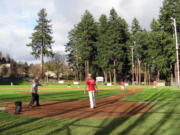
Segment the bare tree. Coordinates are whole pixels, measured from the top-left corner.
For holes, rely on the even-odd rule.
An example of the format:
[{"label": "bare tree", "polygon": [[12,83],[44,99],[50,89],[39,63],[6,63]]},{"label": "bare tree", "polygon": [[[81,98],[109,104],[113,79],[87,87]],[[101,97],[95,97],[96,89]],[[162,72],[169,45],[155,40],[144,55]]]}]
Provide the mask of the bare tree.
[{"label": "bare tree", "polygon": [[42,66],[39,64],[34,64],[36,65],[31,64],[28,70],[28,75],[31,77],[40,76],[41,71],[40,67]]},{"label": "bare tree", "polygon": [[[58,80],[59,78],[59,76],[60,74],[65,72],[65,59],[66,59],[64,54],[59,53],[61,52],[57,52],[55,53],[54,53],[53,57],[49,60],[51,61],[46,62],[45,65],[45,69],[47,72],[48,73],[50,71],[55,73]],[[46,76],[48,77],[47,74]]]},{"label": "bare tree", "polygon": [[65,60],[65,55],[63,54],[61,54],[57,52],[58,53],[55,53],[53,58],[54,66],[54,70],[56,74],[57,78],[58,80],[59,78],[60,73],[62,73],[64,72]]}]

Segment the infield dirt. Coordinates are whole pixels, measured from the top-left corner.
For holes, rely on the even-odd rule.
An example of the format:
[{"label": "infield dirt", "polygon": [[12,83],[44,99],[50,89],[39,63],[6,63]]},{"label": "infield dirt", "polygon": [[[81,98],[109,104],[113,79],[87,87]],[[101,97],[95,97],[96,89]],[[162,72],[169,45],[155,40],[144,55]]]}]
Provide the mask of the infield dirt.
[{"label": "infield dirt", "polygon": [[[96,106],[98,106],[94,109],[90,109],[89,106],[89,100],[72,100],[56,101],[52,101],[40,102],[41,106],[39,107],[28,108],[28,102],[23,102],[22,107],[22,112],[18,115],[27,116],[37,117],[40,118],[45,117],[66,118],[115,118],[129,116],[138,114],[142,114],[148,111],[153,107],[149,105],[144,103],[137,102],[123,101],[119,99],[129,96],[138,92],[142,90],[140,89],[130,89],[132,90],[127,90],[127,92],[122,93],[119,95],[112,96],[104,98],[98,99],[96,101]],[[10,102],[0,102],[2,105],[2,103],[7,105],[6,111],[11,114],[14,114],[15,107],[14,103]]]}]

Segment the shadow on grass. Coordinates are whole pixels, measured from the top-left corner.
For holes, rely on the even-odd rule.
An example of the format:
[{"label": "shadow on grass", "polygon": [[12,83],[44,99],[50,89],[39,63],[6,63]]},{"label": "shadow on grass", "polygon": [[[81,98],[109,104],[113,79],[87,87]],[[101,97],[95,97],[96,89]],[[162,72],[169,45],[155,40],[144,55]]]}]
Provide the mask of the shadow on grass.
[{"label": "shadow on grass", "polygon": [[[83,125],[77,124],[76,123],[80,121],[81,121],[81,119],[77,119],[71,122],[72,123],[65,124],[65,125],[61,127],[51,131],[46,134],[46,135],[59,134],[61,131],[66,130],[67,130],[67,134],[65,135],[72,135],[71,132],[72,132],[70,126],[86,127],[91,128],[103,128],[99,126],[91,126],[90,123],[87,123],[87,125],[81,124]],[[92,113],[87,115],[87,117],[90,117],[97,113],[98,112],[92,112]],[[82,114],[77,114],[80,115]]]},{"label": "shadow on grass", "polygon": [[[81,94],[82,95],[78,94],[81,92],[64,92],[60,93],[61,92],[57,93],[53,93],[43,94],[39,94],[39,97],[40,101],[49,101],[60,100],[64,100],[73,99],[71,100],[80,99],[78,98],[83,99],[88,99],[88,96],[87,95],[85,96]],[[30,101],[32,97],[31,93],[27,94],[21,93],[14,93],[12,94],[4,94],[0,95],[0,101]]]},{"label": "shadow on grass", "polygon": [[[122,117],[124,118],[114,119],[107,125],[95,133],[94,135],[109,135],[116,129],[120,126],[122,125],[130,119],[130,117]],[[134,122],[130,124],[125,128],[117,133],[119,135],[126,135],[132,131],[134,129],[141,124],[149,117],[151,117],[151,114],[153,114],[153,112],[149,112],[139,116]],[[153,135],[156,134],[159,130],[170,118],[174,111],[175,107],[168,113],[164,112],[164,117],[158,122],[154,125],[154,123],[151,128],[150,126],[150,130],[149,130],[143,134],[149,135]],[[158,98],[162,93],[160,92],[158,95],[157,93],[153,95],[146,100],[151,101],[152,101]],[[143,108],[140,106],[136,108],[134,108],[136,109],[132,111],[135,112]],[[157,108],[155,109],[159,109],[162,108],[162,107],[167,105],[168,104],[163,104]],[[101,125],[102,126],[104,125],[105,121],[103,121]],[[138,135],[140,133],[133,133],[136,135],[136,134]],[[155,106],[157,103],[154,104],[154,105]]]},{"label": "shadow on grass", "polygon": [[[98,129],[100,129],[99,131],[94,134],[102,135],[106,135],[107,133],[107,135],[113,131],[116,127],[125,122],[130,118],[128,117],[123,117],[125,118],[120,118],[120,121],[117,120],[119,119],[113,119],[111,123],[104,127],[104,123],[105,123],[107,122],[105,121],[109,119],[106,119],[102,122],[102,125],[98,126],[90,126],[90,124],[84,125],[76,124],[77,121],[73,121],[72,123],[68,123],[68,124],[58,129],[52,131],[47,134],[47,135],[54,134],[61,132],[63,130],[67,129],[67,130],[69,134],[67,135],[71,135],[69,131],[70,131],[70,126],[75,126],[88,127],[88,128],[90,127]],[[137,106],[133,112],[130,111],[129,114],[130,115],[131,115],[138,112],[138,111],[142,109],[147,106]],[[93,112],[87,116],[85,117],[89,117],[94,115],[102,111],[103,110],[99,110],[99,112]],[[110,102],[108,101],[109,105],[112,103],[114,103],[118,101],[120,99],[115,99]],[[112,111],[112,113],[116,112],[117,107],[114,107]],[[107,103],[99,105],[101,106],[101,107],[105,105],[108,105],[108,104],[105,104]],[[130,108],[132,107],[130,107],[126,110],[130,110]],[[72,110],[68,110],[69,113]],[[79,109],[81,108],[77,108],[75,109]],[[74,112],[74,107],[73,110]],[[65,113],[67,112],[62,112]],[[57,115],[59,114],[54,114]],[[77,114],[80,115],[82,114]],[[123,111],[122,113],[124,113]]]},{"label": "shadow on grass", "polygon": [[153,135],[167,122],[167,120],[168,122],[171,117],[173,113],[174,115],[174,111],[176,107],[176,106],[169,112],[165,113],[165,114],[161,120],[157,123],[155,123],[157,124],[150,127],[151,130],[149,130],[148,129],[147,134],[152,135]]},{"label": "shadow on grass", "polygon": [[3,128],[1,126],[0,131],[0,133],[5,131],[6,130],[10,130],[11,128],[15,128],[19,126],[23,126],[23,125],[31,123],[36,121],[40,119],[38,118],[31,118],[33,119],[22,121],[24,122],[17,123],[13,125]]},{"label": "shadow on grass", "polygon": [[[61,126],[62,127],[57,127],[51,131],[50,131],[45,135],[58,134],[66,129],[66,135],[71,135],[73,134],[73,130],[71,127],[71,126],[82,127],[82,129],[86,127],[89,128],[94,128],[94,131],[91,131],[86,134],[89,135],[87,134],[96,135],[109,135],[113,133],[113,131],[114,131],[119,132],[115,135],[126,135],[132,133],[132,131],[149,118],[152,117],[153,114],[157,112],[155,111],[168,105],[168,103],[164,103],[164,104],[159,105],[154,112],[149,112],[145,114],[138,116],[138,118],[131,123],[129,123],[125,128],[121,128],[119,131],[115,130],[117,129],[122,125],[128,122],[128,120],[132,117],[125,117],[116,119],[112,119],[111,121],[108,119],[104,119],[99,126],[94,126],[90,123],[84,124],[76,124],[82,119],[76,119]],[[175,110],[176,106],[172,106],[174,107],[168,112],[162,112],[163,116],[159,121],[155,121],[155,124],[150,125],[149,128],[151,130],[148,130],[142,134],[149,135],[159,134],[159,129],[163,127],[170,119]],[[5,130],[9,130],[12,128],[19,127],[25,124],[28,124],[40,119],[35,118],[37,119],[33,119],[12,125],[5,128],[0,128],[0,132],[7,131]],[[147,101],[153,101],[157,99],[158,99],[158,97],[162,95],[163,92],[158,92],[160,93],[155,93],[150,96],[152,97],[147,98]],[[133,112],[137,112],[147,106],[138,106],[131,112],[130,113],[129,111],[132,106],[131,106],[126,110],[123,112],[129,112],[130,116],[131,115],[135,113]],[[29,132],[32,130],[25,130],[24,132],[20,130],[18,134],[24,134]],[[94,113],[99,113],[97,112],[92,112],[90,115],[89,113],[89,117],[94,115]],[[40,126],[36,128],[31,129],[34,130],[39,130],[37,129],[42,127]],[[108,104],[105,103],[102,103],[101,106],[102,107]],[[158,102],[156,102],[152,105],[154,106],[158,105]],[[116,108],[113,108],[112,112],[116,112]],[[138,133],[134,133],[135,135],[139,135]],[[115,102],[117,101],[112,101],[112,103]],[[80,133],[82,134],[84,132],[83,131]],[[59,115],[57,114],[52,114],[55,115]],[[75,109],[79,109],[81,108],[77,108]],[[69,97],[71,95],[70,93]],[[77,115],[82,115],[80,114],[79,114]]]},{"label": "shadow on grass", "polygon": [[[83,95],[83,91],[64,91],[66,92],[62,91],[64,92],[60,92],[44,93],[40,93],[39,96],[40,101],[48,101],[69,100],[87,99],[89,99],[88,94]],[[33,96],[29,93],[30,94],[20,93],[14,93],[10,94],[3,94],[1,95],[0,93],[0,101],[29,101],[31,100],[31,96]],[[97,99],[109,96],[118,94],[118,91],[114,91],[114,93],[110,91],[101,91],[101,94],[96,95],[96,99]]]}]

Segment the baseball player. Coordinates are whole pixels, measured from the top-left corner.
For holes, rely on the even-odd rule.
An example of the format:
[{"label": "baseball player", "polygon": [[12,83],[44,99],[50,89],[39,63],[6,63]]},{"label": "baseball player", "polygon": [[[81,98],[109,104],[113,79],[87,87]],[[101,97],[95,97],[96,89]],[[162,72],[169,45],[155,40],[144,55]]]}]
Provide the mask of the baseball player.
[{"label": "baseball player", "polygon": [[156,88],[157,84],[157,82],[155,81],[153,81],[153,88]]},{"label": "baseball player", "polygon": [[43,86],[43,85],[39,83],[40,78],[36,77],[32,82],[32,87],[31,91],[32,95],[32,99],[28,106],[31,108],[32,108],[32,106],[36,100],[36,106],[39,106],[39,99],[38,90],[38,86]]},{"label": "baseball player", "polygon": [[121,90],[124,90],[125,86],[125,84],[122,80],[120,84],[121,84]]},{"label": "baseball player", "polygon": [[86,85],[84,91],[84,95],[86,93],[86,89],[88,85],[89,96],[90,104],[90,108],[93,109],[96,107],[95,98],[95,93],[98,93],[97,84],[96,86],[96,82],[92,77],[91,79],[91,74],[88,74],[88,79],[86,81]]}]

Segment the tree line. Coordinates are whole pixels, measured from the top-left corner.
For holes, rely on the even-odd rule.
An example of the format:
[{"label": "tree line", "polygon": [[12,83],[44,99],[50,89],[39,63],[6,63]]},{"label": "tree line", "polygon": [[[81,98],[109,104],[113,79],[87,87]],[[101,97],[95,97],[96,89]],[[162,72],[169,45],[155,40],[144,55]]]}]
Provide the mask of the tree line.
[{"label": "tree line", "polygon": [[[176,0],[164,0],[159,15],[159,19],[153,19],[150,26],[152,30],[148,31],[140,27],[138,20],[134,18],[130,28],[125,19],[119,16],[115,9],[111,9],[108,18],[104,13],[100,16],[98,21],[96,21],[91,13],[87,9],[81,18],[81,21],[73,27],[68,36],[69,42],[65,45],[68,56],[68,63],[70,67],[74,72],[75,79],[82,80],[86,79],[87,74],[91,73],[95,76],[104,76],[106,82],[110,81],[115,84],[120,80],[136,82],[137,85],[143,82],[147,84],[154,80],[164,80],[173,82],[177,80],[177,66],[175,40],[174,30],[172,22],[172,18],[176,18],[178,38],[179,40],[180,24],[180,1]],[[41,58],[41,76],[44,77],[44,56],[53,57],[53,54],[51,45],[54,43],[52,35],[52,25],[50,25],[51,20],[47,20],[47,12],[42,8],[38,14],[37,26],[35,27],[31,37],[30,36],[31,42],[26,45],[32,47],[32,55],[36,58]]]},{"label": "tree line", "polygon": [[[41,64],[29,64],[26,62],[18,62],[11,58],[9,55],[5,56],[0,52],[0,78],[3,79],[3,78],[12,80],[17,79],[33,78],[41,75]],[[65,55],[58,52],[56,52],[55,54],[54,52],[54,57],[49,59],[49,61],[45,62],[44,65],[44,71],[45,77],[51,78],[56,79],[67,79],[69,75],[69,79],[72,79],[72,77],[73,73],[65,62]],[[48,74],[48,70],[56,75],[52,76],[50,75],[52,74]],[[60,75],[61,73],[61,77]],[[45,79],[47,78],[43,78]]]},{"label": "tree line", "polygon": [[178,39],[180,39],[179,33],[180,33],[180,0],[164,0],[162,6],[160,10],[158,19],[153,19],[150,26],[151,30],[148,31],[140,26],[139,22],[135,17],[132,22],[131,27],[129,27],[125,19],[119,16],[117,12],[114,8],[111,9],[108,18],[104,13],[100,16],[98,21],[96,21],[91,13],[87,9],[84,13],[81,18],[80,22],[75,25],[69,32],[68,37],[68,42],[65,46],[68,54],[68,61],[70,67],[74,70],[76,75],[79,80],[84,80],[89,72],[96,76],[104,76],[106,82],[110,81],[115,84],[119,81],[129,81],[136,82],[136,84],[141,84],[142,81],[146,84],[150,84],[154,80],[164,80],[170,82],[176,81],[177,79],[176,51],[175,42],[174,27],[172,23],[172,17],[176,19],[177,27]]},{"label": "tree line", "polygon": [[27,77],[28,75],[28,69],[30,69],[27,63],[25,62],[17,62],[8,55],[7,56],[3,56],[3,55],[0,51],[0,78],[18,78]]},{"label": "tree line", "polygon": [[[53,52],[52,47],[52,45],[54,42],[52,35],[52,25],[50,24],[51,20],[47,19],[47,14],[45,9],[43,7],[38,13],[37,25],[34,27],[34,31],[31,36],[30,39],[31,39],[30,43],[27,44],[27,46],[32,48],[31,56],[32,54],[36,59],[40,57],[41,63],[39,64],[31,64],[29,65],[25,62],[17,62],[11,58],[8,54],[5,58],[0,51],[0,78],[20,79],[36,77],[37,76],[41,77],[45,79],[45,77],[50,77],[58,79],[72,79],[73,72],[66,63],[64,54],[59,52]],[[44,57],[50,57],[49,61],[44,62]],[[53,76],[51,75],[54,74]]]}]

